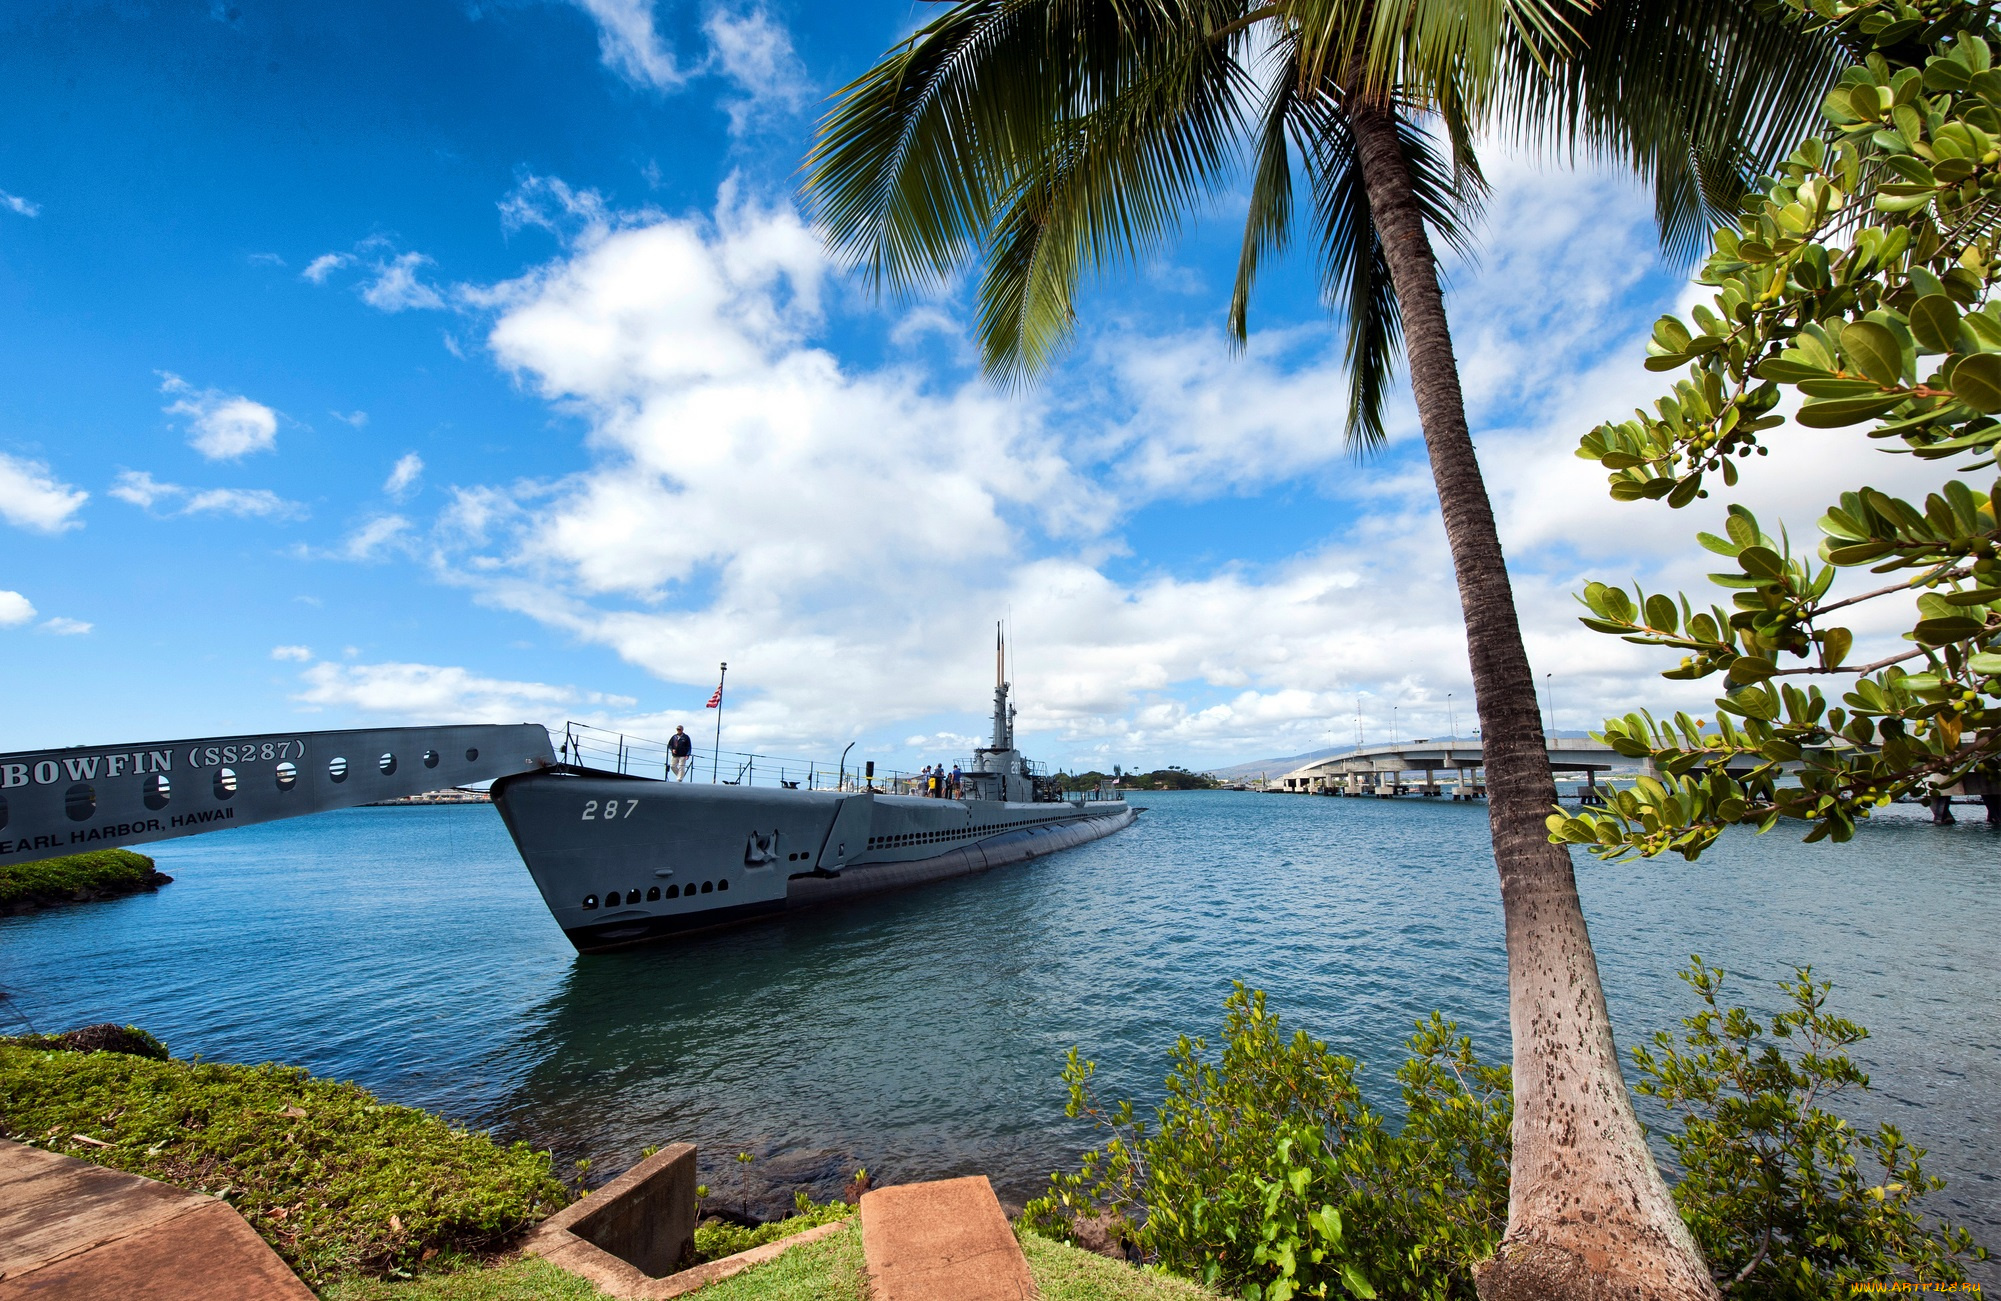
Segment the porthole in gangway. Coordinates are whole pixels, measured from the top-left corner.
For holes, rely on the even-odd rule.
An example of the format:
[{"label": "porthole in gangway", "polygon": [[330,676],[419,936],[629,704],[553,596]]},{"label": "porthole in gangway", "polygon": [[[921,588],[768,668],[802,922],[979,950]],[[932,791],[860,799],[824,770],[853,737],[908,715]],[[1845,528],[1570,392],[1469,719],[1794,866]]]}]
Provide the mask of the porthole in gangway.
[{"label": "porthole in gangway", "polygon": [[283,761],[276,766],[275,773],[276,787],[281,791],[287,791],[293,789],[296,784],[298,776],[298,771],[295,765],[288,761]]},{"label": "porthole in gangway", "polygon": [[214,796],[219,801],[226,801],[232,798],[237,789],[237,775],[232,768],[224,767],[218,770],[213,783]]},{"label": "porthole in gangway", "polygon": [[393,775],[397,769],[397,760],[394,754],[385,752],[378,758],[378,767],[382,774],[386,776]]},{"label": "porthole in gangway", "polygon": [[71,820],[80,822],[88,820],[94,815],[96,802],[94,788],[88,783],[79,782],[72,785],[65,794],[65,812]]},{"label": "porthole in gangway", "polygon": [[425,768],[430,769],[436,768],[440,761],[440,754],[434,750],[428,750],[423,753],[422,761]]},{"label": "porthole in gangway", "polygon": [[348,765],[345,757],[335,757],[328,762],[328,773],[330,780],[336,783],[343,783],[348,773]]},{"label": "porthole in gangway", "polygon": [[157,773],[148,776],[142,784],[142,795],[145,806],[152,811],[160,811],[166,807],[171,797],[171,782],[166,775]]}]

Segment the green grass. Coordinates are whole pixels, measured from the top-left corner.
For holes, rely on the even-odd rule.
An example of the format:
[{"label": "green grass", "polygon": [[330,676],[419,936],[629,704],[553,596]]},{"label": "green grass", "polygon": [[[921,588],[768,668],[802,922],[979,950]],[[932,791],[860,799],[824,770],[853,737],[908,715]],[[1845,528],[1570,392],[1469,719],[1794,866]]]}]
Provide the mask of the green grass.
[{"label": "green grass", "polygon": [[1190,1281],[1149,1270],[1145,1270],[1021,1230],[1017,1234],[1043,1301],[1211,1301],[1218,1295]]},{"label": "green grass", "polygon": [[[299,1068],[156,1060],[110,1052],[59,1052],[0,1044],[0,1135],[225,1198],[306,1281],[316,1286],[356,1274],[445,1269],[501,1247],[513,1235],[569,1201],[547,1154],[518,1143],[507,1147],[420,1110],[384,1104],[356,1085],[316,1078]],[[110,1145],[101,1147],[77,1140],[78,1134]]]},{"label": "green grass", "polygon": [[122,893],[146,887],[155,873],[154,860],[144,855],[121,849],[107,849],[0,867],[0,907],[74,901],[80,892],[84,895]]},{"label": "green grass", "polygon": [[491,1267],[471,1267],[449,1274],[433,1275],[405,1282],[391,1282],[367,1278],[352,1278],[323,1289],[320,1294],[327,1301],[602,1301],[606,1296],[589,1283],[539,1259],[526,1258]]},{"label": "green grass", "polygon": [[[695,1292],[700,1301],[867,1301],[866,1273],[858,1222],[827,1238],[792,1249],[774,1260]],[[1214,1301],[1217,1295],[1190,1282],[1143,1270],[1024,1232],[1018,1236],[1043,1301]],[[329,1301],[597,1301],[602,1296],[588,1285],[538,1260],[523,1260],[494,1268],[468,1271],[409,1283],[358,1281],[343,1284],[324,1293]]]}]

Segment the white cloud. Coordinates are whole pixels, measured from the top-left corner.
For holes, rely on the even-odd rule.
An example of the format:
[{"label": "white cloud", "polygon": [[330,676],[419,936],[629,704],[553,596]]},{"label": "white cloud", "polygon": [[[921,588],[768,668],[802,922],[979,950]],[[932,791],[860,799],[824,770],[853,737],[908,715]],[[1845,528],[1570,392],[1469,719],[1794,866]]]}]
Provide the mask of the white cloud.
[{"label": "white cloud", "polygon": [[31,218],[39,216],[41,209],[40,205],[21,197],[4,191],[0,191],[0,206],[21,216]]},{"label": "white cloud", "polygon": [[352,254],[329,252],[314,258],[301,273],[302,278],[314,284],[324,284],[333,272],[352,264],[355,260]]},{"label": "white cloud", "polygon": [[40,629],[53,635],[66,636],[87,635],[93,630],[94,624],[65,617],[57,616],[47,620],[40,625]]},{"label": "white cloud", "polygon": [[575,0],[576,4],[595,20],[599,28],[601,57],[606,65],[631,81],[662,90],[675,90],[689,78],[655,28],[653,0]]},{"label": "white cloud", "polygon": [[[494,315],[486,346],[536,394],[589,425],[587,466],[559,480],[455,488],[430,522],[383,515],[348,539],[355,559],[404,553],[492,605],[520,612],[705,697],[718,659],[732,662],[732,737],[790,753],[889,727],[939,748],[977,713],[991,678],[985,631],[1013,610],[1022,728],[1046,757],[1079,761],[1212,763],[1315,748],[1351,737],[1358,692],[1368,733],[1443,734],[1453,709],[1462,735],[1475,725],[1456,587],[1407,397],[1392,403],[1390,452],[1356,462],[1340,438],[1347,391],[1335,327],[1317,322],[1265,331],[1238,357],[1214,328],[1150,335],[1114,321],[1084,335],[1075,362],[1046,389],[1015,395],[897,363],[853,366],[820,345],[822,295],[847,292],[815,236],[787,206],[761,207],[726,189],[710,220],[606,213],[589,237],[523,278],[466,295]],[[1648,323],[1673,285],[1639,279],[1653,256],[1646,198],[1617,176],[1544,171],[1501,157],[1483,264],[1454,266],[1451,304],[1473,417],[1536,674],[1552,673],[1566,731],[1636,706],[1706,701],[1713,689],[1661,682],[1659,656],[1581,629],[1572,595],[1590,577],[1699,588],[1705,563],[1689,542],[1722,505],[1682,512],[1611,503],[1600,471],[1571,455],[1582,432],[1666,387],[1639,365]],[[1156,568],[1122,556],[1127,520],[1148,507],[1170,519],[1190,501],[1286,488],[1306,501],[1294,536],[1216,539],[1217,559]],[[1762,513],[1790,518],[1799,537],[1839,485],[1874,480],[1895,491],[1924,471],[1841,438],[1795,430],[1770,458],[1750,464]],[[952,319],[922,308],[912,334]]]},{"label": "white cloud", "polygon": [[403,500],[411,494],[421,479],[425,466],[421,456],[413,451],[398,459],[383,486],[384,493],[398,500]]},{"label": "white cloud", "polygon": [[380,310],[392,313],[408,310],[439,310],[445,306],[444,299],[436,288],[424,282],[418,274],[421,268],[432,263],[432,259],[420,253],[406,252],[375,264],[374,277],[361,288],[361,296],[366,303]]},{"label": "white cloud", "polygon": [[766,120],[798,112],[809,100],[811,89],[786,27],[760,6],[741,13],[714,10],[703,24],[710,43],[709,65],[738,91],[720,101],[730,117],[732,134],[743,135]]},{"label": "white cloud", "polygon": [[408,549],[413,526],[409,520],[399,515],[389,514],[374,517],[366,521],[348,535],[334,553],[337,558],[360,562],[376,561]]},{"label": "white cloud", "polygon": [[274,661],[311,662],[312,656],[310,648],[303,645],[280,645],[272,648],[270,655]]},{"label": "white cloud", "polygon": [[300,673],[306,688],[293,699],[316,708],[343,708],[366,714],[385,715],[415,723],[560,721],[566,711],[584,708],[628,708],[635,702],[630,698],[534,682],[487,678],[464,668],[411,663],[338,664],[319,662]]},{"label": "white cloud", "polygon": [[46,463],[18,458],[0,452],[0,516],[16,527],[51,534],[82,525],[74,516],[87,500],[89,494],[57,479]]},{"label": "white cloud", "polygon": [[31,602],[19,592],[8,590],[0,590],[0,627],[18,626],[30,622],[36,617],[37,611]]},{"label": "white cloud", "polygon": [[198,390],[176,374],[161,371],[161,392],[176,397],[163,411],[187,418],[189,444],[209,460],[237,459],[255,452],[274,450],[278,415],[273,409],[240,394],[232,395],[217,389]]},{"label": "white cloud", "polygon": [[589,243],[601,237],[615,225],[636,224],[633,214],[616,213],[599,192],[593,189],[575,190],[562,179],[525,173],[499,205],[503,229],[509,233],[530,227],[542,228],[570,243]]},{"label": "white cloud", "polygon": [[122,471],[108,493],[113,497],[147,510],[158,502],[185,492],[180,486],[156,481],[148,471]]},{"label": "white cloud", "polygon": [[[443,310],[447,305],[444,292],[423,278],[422,269],[433,264],[431,257],[415,251],[395,252],[392,238],[379,235],[360,241],[352,252],[330,252],[315,258],[302,273],[302,278],[316,285],[325,285],[335,272],[351,267],[360,268],[364,274],[355,288],[365,303],[384,312],[394,313],[410,310]],[[356,423],[351,417],[332,412],[336,418]],[[365,412],[354,414],[365,421]]]},{"label": "white cloud", "polygon": [[183,516],[210,514],[230,515],[243,518],[302,519],[309,513],[303,504],[285,499],[266,489],[211,488],[199,489],[157,480],[147,471],[122,471],[109,492],[111,496],[149,511],[159,506],[164,514]]},{"label": "white cloud", "polygon": [[249,518],[302,518],[307,512],[301,504],[284,499],[268,489],[247,489],[212,488],[191,491],[180,513],[185,515],[223,514]]},{"label": "white cloud", "polygon": [[368,412],[359,409],[349,413],[330,410],[329,413],[332,417],[357,429],[365,427],[369,421]]}]

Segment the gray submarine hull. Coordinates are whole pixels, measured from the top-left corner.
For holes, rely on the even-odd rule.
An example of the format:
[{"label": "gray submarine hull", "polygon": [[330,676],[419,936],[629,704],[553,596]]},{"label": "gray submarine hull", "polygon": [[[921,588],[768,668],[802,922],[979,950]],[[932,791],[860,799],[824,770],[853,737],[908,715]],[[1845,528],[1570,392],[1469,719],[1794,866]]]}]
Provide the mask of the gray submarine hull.
[{"label": "gray submarine hull", "polygon": [[861,790],[817,791],[672,782],[563,765],[496,780],[492,798],[548,908],[579,952],[595,953],[751,921],[791,909],[821,905],[986,871],[1087,843],[1131,825],[1140,810],[1122,799],[1040,802],[934,799]]}]

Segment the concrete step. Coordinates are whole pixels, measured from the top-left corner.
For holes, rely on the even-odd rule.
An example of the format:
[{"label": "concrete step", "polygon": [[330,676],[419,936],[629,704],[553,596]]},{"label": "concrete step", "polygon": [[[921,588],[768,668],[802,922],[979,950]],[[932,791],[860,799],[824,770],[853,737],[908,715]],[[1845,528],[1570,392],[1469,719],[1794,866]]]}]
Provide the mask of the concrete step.
[{"label": "concrete step", "polygon": [[58,1297],[75,1301],[310,1301],[313,1294],[230,1205],[218,1199],[17,1143],[0,1141],[0,1301]]},{"label": "concrete step", "polygon": [[1023,1254],[986,1176],[970,1177],[889,1187],[865,1193],[860,1202],[864,1253],[873,1301],[1033,1301],[1037,1294]]}]

